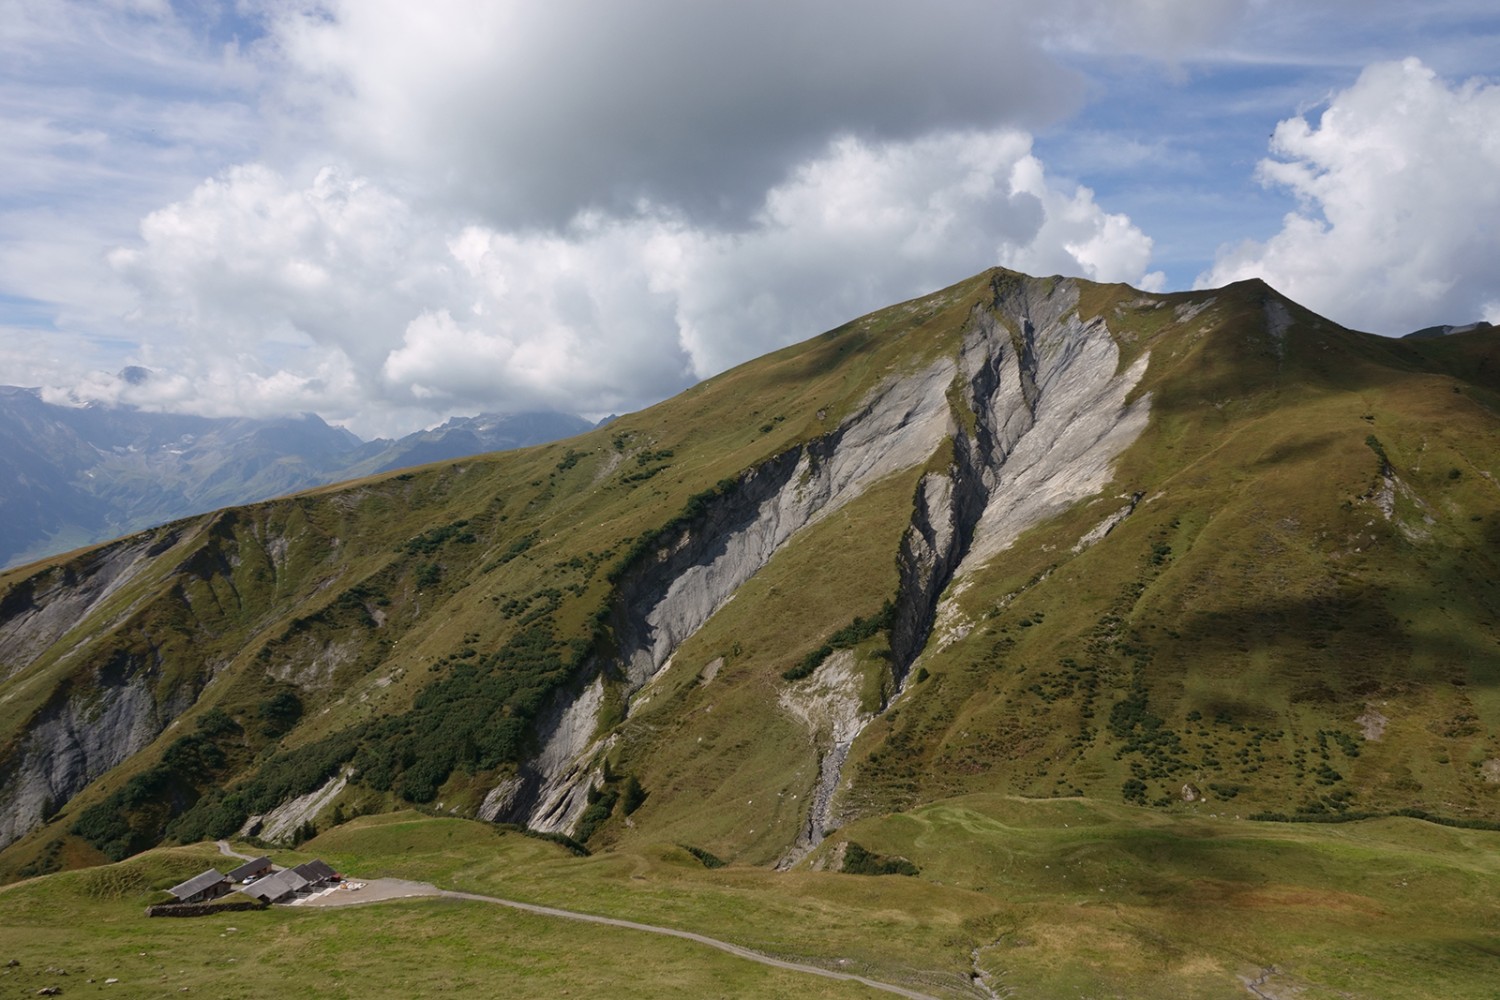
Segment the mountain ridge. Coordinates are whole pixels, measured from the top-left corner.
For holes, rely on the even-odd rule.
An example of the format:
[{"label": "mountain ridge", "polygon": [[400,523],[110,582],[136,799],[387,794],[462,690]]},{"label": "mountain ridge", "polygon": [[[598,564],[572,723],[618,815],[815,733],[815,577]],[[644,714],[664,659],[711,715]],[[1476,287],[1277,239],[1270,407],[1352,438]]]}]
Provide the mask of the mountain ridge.
[{"label": "mountain ridge", "polygon": [[309,413],[283,418],[212,418],[97,405],[65,406],[45,402],[36,390],[0,386],[0,470],[7,485],[0,493],[0,564],[14,565],[193,514],[406,466],[554,440],[587,430],[593,425],[580,417],[544,412],[452,418],[440,427],[395,439],[364,440]]},{"label": "mountain ridge", "polygon": [[[367,479],[184,522],[0,578],[1,721],[9,870],[45,857],[135,850],[162,837],[231,832],[321,788],[321,809],[276,818],[316,823],[408,802],[563,831],[598,845],[667,838],[757,865],[816,860],[824,828],[961,793],[1101,794],[1170,811],[1221,805],[1314,817],[1404,808],[1494,820],[1499,747],[1493,537],[1497,342],[1483,330],[1430,341],[1385,341],[1341,329],[1256,282],[1173,296],[995,270],[760,359],[571,442]],[[112,719],[113,750],[61,743],[89,714]],[[45,752],[81,763],[58,785],[30,764]],[[630,781],[646,796],[624,810]]]}]

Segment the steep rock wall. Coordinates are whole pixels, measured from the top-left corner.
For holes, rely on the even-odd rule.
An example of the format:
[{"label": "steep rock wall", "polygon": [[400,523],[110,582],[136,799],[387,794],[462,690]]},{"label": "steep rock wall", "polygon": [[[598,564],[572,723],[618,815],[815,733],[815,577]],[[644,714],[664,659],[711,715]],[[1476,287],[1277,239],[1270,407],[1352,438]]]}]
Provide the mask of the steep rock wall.
[{"label": "steep rock wall", "polygon": [[43,571],[17,581],[0,598],[0,681],[23,671],[39,656],[81,623],[88,621],[92,613],[151,564],[152,560],[178,541],[175,532],[168,532],[161,538],[138,536],[86,553],[68,564]]},{"label": "steep rock wall", "polygon": [[1110,481],[1114,459],[1145,430],[1151,406],[1148,394],[1128,404],[1127,399],[1146,371],[1150,356],[1144,351],[1125,371],[1117,371],[1120,353],[1101,318],[1086,323],[1077,316],[1077,288],[1070,282],[1061,282],[1045,293],[1035,284],[999,303],[997,313],[1011,324],[1021,343],[1013,362],[1000,344],[999,382],[989,394],[975,393],[974,402],[986,490],[983,512],[974,527],[973,544],[962,560],[959,574],[976,571],[1009,546],[1024,531],[1100,490]]},{"label": "steep rock wall", "polygon": [[[1118,372],[1119,351],[1101,319],[1086,324],[1077,317],[1077,288],[1072,282],[1028,282],[999,291],[990,308],[975,309],[958,356],[959,387],[966,412],[954,425],[952,462],[947,469],[924,476],[914,498],[912,522],[903,537],[898,558],[902,579],[891,636],[893,687],[898,696],[913,665],[926,646],[947,587],[962,574],[975,571],[1007,548],[1023,530],[1094,494],[1110,480],[1112,460],[1141,433],[1149,414],[1149,398],[1128,407],[1124,401],[1146,370],[1145,354],[1125,372]],[[856,737],[876,714],[863,716],[828,739],[821,755],[818,785],[806,826],[780,865],[788,868],[818,845],[825,829],[842,824],[838,803],[842,767]]]},{"label": "steep rock wall", "polygon": [[[895,687],[898,692],[931,631],[943,592],[956,577],[981,566],[1007,547],[1021,531],[1095,492],[1109,481],[1112,459],[1144,429],[1150,400],[1124,403],[1146,368],[1144,355],[1126,371],[1118,372],[1119,353],[1102,319],[1086,323],[1077,317],[1077,286],[1069,281],[1026,281],[998,289],[988,308],[976,308],[956,357],[940,359],[920,371],[890,378],[831,434],[776,457],[742,476],[736,489],[716,498],[693,525],[661,540],[655,555],[621,581],[613,623],[620,650],[615,667],[628,696],[655,676],[675,650],[800,531],[850,502],[881,477],[926,462],[946,437],[952,440],[954,460],[947,470],[923,476],[898,556],[902,576],[891,638]],[[591,684],[560,700],[543,730],[545,751],[486,799],[493,815],[550,830],[569,830],[584,808],[599,696]],[[820,790],[794,853],[809,851],[835,816],[834,800],[844,757],[871,716],[861,715],[836,727],[819,727]],[[815,679],[789,693],[794,702],[825,700],[829,681]],[[967,413],[954,415],[948,398],[956,379]],[[804,705],[803,718],[827,714]]]},{"label": "steep rock wall", "polygon": [[154,694],[157,664],[121,656],[94,675],[93,685],[64,687],[36,716],[16,750],[0,766],[0,849],[42,824],[84,787],[153,741],[172,720],[192,703],[197,691],[182,689],[167,703],[158,703]]},{"label": "steep rock wall", "polygon": [[[952,428],[945,393],[957,369],[952,359],[943,358],[917,372],[887,380],[831,434],[781,454],[743,475],[734,489],[714,498],[694,524],[661,540],[656,552],[620,581],[613,623],[619,654],[616,665],[628,697],[653,678],[681,643],[691,636],[798,532],[835,512],[887,475],[925,461]],[[569,829],[584,809],[587,775],[581,763],[593,753],[594,711],[579,712],[591,689],[585,688],[570,695],[550,713],[557,725],[543,725],[544,752],[522,769],[525,788],[509,790],[510,804],[496,810],[496,816],[551,831]]]}]

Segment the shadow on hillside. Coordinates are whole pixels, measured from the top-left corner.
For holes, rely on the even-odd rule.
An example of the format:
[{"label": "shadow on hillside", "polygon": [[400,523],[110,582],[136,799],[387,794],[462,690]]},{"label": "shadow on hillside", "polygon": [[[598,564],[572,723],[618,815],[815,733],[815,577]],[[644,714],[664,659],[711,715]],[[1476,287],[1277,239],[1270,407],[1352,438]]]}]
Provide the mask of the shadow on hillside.
[{"label": "shadow on hillside", "polygon": [[1286,334],[1288,346],[1279,357],[1269,337],[1252,317],[1234,325],[1215,329],[1189,371],[1173,373],[1152,387],[1154,406],[1169,414],[1200,415],[1205,405],[1292,390],[1358,393],[1392,388],[1415,376],[1444,375],[1474,387],[1481,395],[1500,391],[1500,333],[1460,335],[1450,343],[1440,340],[1410,341],[1332,328],[1317,330],[1300,321]]},{"label": "shadow on hillside", "polygon": [[1335,432],[1331,431],[1306,437],[1300,440],[1281,442],[1258,457],[1254,464],[1261,466],[1276,465],[1306,461],[1316,461],[1347,444],[1349,437],[1348,432]]},{"label": "shadow on hillside", "polygon": [[1491,554],[1500,553],[1500,523],[1487,525],[1482,544],[1466,551],[1444,550],[1425,556],[1416,552],[1407,564],[1423,575],[1398,585],[1345,585],[1332,594],[1303,597],[1248,592],[1259,585],[1247,582],[1245,600],[1237,603],[1233,594],[1223,595],[1216,609],[1186,614],[1171,627],[1189,649],[1227,664],[1270,659],[1294,703],[1346,703],[1412,684],[1425,685],[1500,687],[1500,570]]},{"label": "shadow on hillside", "polygon": [[880,339],[868,332],[846,328],[840,328],[816,339],[808,350],[790,366],[787,374],[790,378],[800,380],[811,380],[831,373],[850,359],[859,355],[870,353],[880,346]]}]

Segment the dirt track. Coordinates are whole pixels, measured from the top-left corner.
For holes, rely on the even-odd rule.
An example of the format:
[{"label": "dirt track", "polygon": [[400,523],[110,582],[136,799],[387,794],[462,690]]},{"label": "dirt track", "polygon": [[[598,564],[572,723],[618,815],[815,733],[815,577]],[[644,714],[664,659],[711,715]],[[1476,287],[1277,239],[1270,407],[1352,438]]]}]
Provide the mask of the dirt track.
[{"label": "dirt track", "polygon": [[[543,916],[605,925],[628,930],[674,937],[705,945],[762,965],[833,979],[856,982],[872,988],[916,1000],[938,1000],[930,995],[857,975],[779,959],[736,945],[693,932],[532,904],[479,894],[442,890],[430,884],[400,879],[348,880],[360,884],[361,889],[332,888],[295,904],[306,907],[331,907],[367,904],[403,898],[434,897],[474,901],[503,906]],[[227,856],[249,858],[232,850],[226,841],[218,841],[219,850]]]},{"label": "dirt track", "polygon": [[358,905],[411,897],[434,897],[472,901],[504,906],[543,916],[593,923],[634,931],[676,937],[718,949],[738,957],[776,968],[834,979],[856,982],[872,988],[916,1000],[937,1000],[930,995],[857,975],[779,959],[736,945],[693,932],[503,899],[479,894],[441,890],[429,884],[398,879],[371,879],[362,881],[363,888],[356,890],[334,889],[302,902],[300,906],[326,907]]}]

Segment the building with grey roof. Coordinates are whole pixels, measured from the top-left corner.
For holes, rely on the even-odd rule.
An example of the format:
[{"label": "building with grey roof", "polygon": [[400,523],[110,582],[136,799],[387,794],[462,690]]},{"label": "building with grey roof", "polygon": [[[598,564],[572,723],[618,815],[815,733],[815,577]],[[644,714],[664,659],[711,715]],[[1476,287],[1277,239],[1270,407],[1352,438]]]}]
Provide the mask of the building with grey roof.
[{"label": "building with grey roof", "polygon": [[297,893],[310,891],[338,879],[337,873],[325,862],[320,859],[315,859],[292,868],[284,869],[259,879],[252,883],[241,887],[238,891],[256,899],[271,903],[289,902]]},{"label": "building with grey roof", "polygon": [[249,861],[228,873],[226,877],[233,882],[243,882],[251,878],[255,878],[270,873],[273,869],[273,865],[268,857],[262,856]]},{"label": "building with grey roof", "polygon": [[229,879],[216,869],[210,869],[167,890],[180,902],[185,903],[201,902],[218,898],[233,890]]},{"label": "building with grey roof", "polygon": [[337,879],[337,874],[329,865],[320,859],[314,859],[292,869],[314,884],[319,884]]},{"label": "building with grey roof", "polygon": [[270,903],[283,902],[293,897],[297,891],[305,889],[311,882],[293,869],[286,869],[260,879],[249,885],[241,887],[239,891],[249,896]]}]

